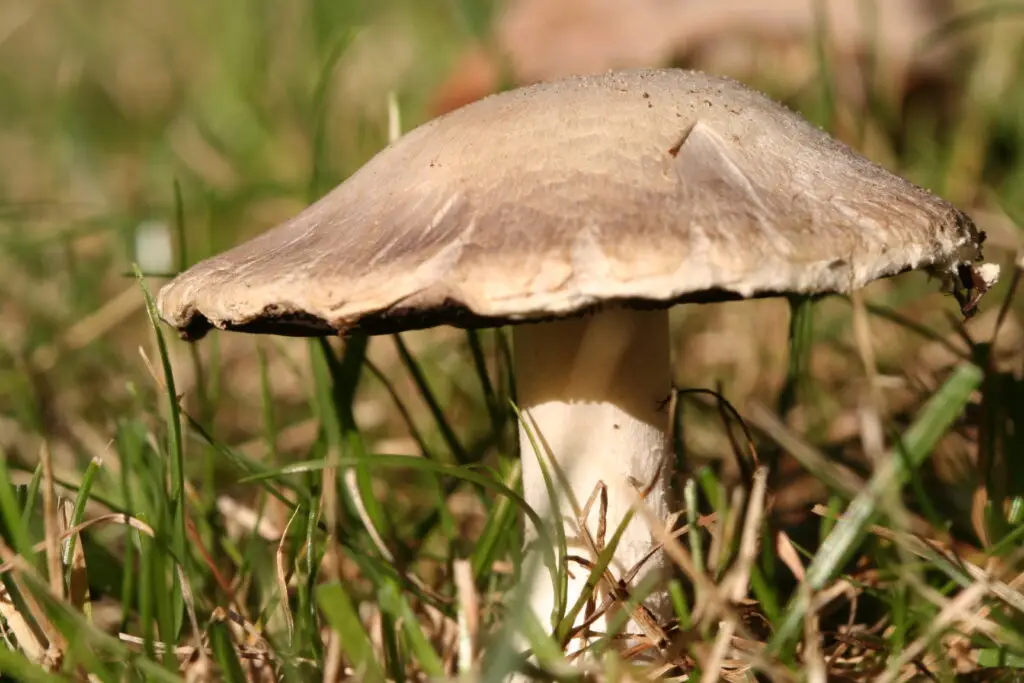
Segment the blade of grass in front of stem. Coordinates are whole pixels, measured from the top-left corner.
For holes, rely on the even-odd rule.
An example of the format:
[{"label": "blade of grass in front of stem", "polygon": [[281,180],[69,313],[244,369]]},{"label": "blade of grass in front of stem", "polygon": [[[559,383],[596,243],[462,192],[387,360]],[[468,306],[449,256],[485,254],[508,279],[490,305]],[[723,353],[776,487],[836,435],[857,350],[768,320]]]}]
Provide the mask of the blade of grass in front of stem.
[{"label": "blade of grass in front of stem", "polygon": [[382,682],[386,679],[376,657],[371,640],[361,622],[357,608],[341,583],[334,581],[319,585],[316,590],[316,602],[331,628],[338,635],[340,645],[355,669],[360,679],[372,683]]},{"label": "blade of grass in front of stem", "polygon": [[[555,597],[554,614],[550,616],[556,629],[564,617],[567,607],[568,573],[567,560],[568,554],[565,530],[561,522],[562,518],[557,490],[546,461],[550,454],[541,446],[533,428],[524,417],[517,405],[512,404],[512,409],[529,442],[532,456],[527,456],[521,446],[522,457],[535,457],[543,477],[551,509],[543,512],[551,519],[556,521],[553,525],[557,546],[550,545],[547,527],[541,520],[540,516],[524,501],[524,505],[531,520],[535,525],[536,543],[540,548],[544,565],[548,567],[553,585],[553,593]],[[521,577],[527,586],[532,584],[533,577]]]},{"label": "blade of grass in front of stem", "polygon": [[899,452],[891,454],[872,476],[865,490],[854,499],[823,543],[807,570],[806,581],[810,590],[800,592],[787,607],[783,622],[769,644],[770,651],[777,652],[793,643],[793,638],[799,636],[811,593],[820,590],[837,575],[843,564],[857,546],[890,487],[903,485],[908,478],[910,469],[918,467],[929,455],[937,442],[962,412],[972,393],[980,384],[983,378],[982,370],[971,364],[962,364],[922,408],[913,424],[909,427],[895,448]]},{"label": "blade of grass in front of stem", "polygon": [[590,599],[598,595],[597,586],[601,581],[605,572],[610,565],[622,536],[635,514],[634,510],[630,509],[624,516],[611,537],[594,562],[584,587],[573,606],[567,612],[555,630],[555,638],[564,645],[568,645],[570,634],[578,616]]},{"label": "blade of grass in front of stem", "polygon": [[596,640],[590,650],[597,660],[601,661],[605,653],[613,650],[615,646],[636,609],[649,595],[658,590],[663,578],[654,573],[643,578],[639,583],[630,586],[627,600],[618,604],[618,608],[611,612],[612,617],[608,622],[603,635]]}]

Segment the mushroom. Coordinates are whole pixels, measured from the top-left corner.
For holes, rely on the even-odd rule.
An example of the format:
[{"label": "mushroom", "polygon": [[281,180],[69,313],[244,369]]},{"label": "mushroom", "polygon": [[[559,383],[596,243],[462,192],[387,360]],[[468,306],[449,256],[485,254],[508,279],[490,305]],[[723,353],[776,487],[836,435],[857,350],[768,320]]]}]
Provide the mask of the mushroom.
[{"label": "mushroom", "polygon": [[[674,507],[665,404],[671,390],[669,308],[673,305],[788,294],[809,295],[851,291],[876,279],[925,268],[954,289],[968,314],[999,273],[996,266],[980,264],[983,237],[969,217],[935,195],[877,166],[775,102],[733,80],[675,69],[621,71],[539,84],[488,97],[416,128],[382,151],[338,187],[289,221],[233,249],[195,265],[159,291],[158,306],[162,318],[192,340],[217,329],[297,335],[383,334],[442,325],[473,327],[511,325],[516,365],[524,498],[542,517],[564,527],[569,555],[591,558],[585,536],[597,539],[601,508],[609,539],[641,493],[648,508],[668,525]],[[654,533],[639,516],[631,518],[614,552],[612,574],[623,577],[655,547]],[[556,601],[550,575],[538,571],[527,586],[531,608],[548,625]],[[573,564],[567,593],[570,606],[580,594],[590,571]],[[659,587],[644,603],[658,619],[671,615],[666,593]],[[608,504],[593,506],[583,533],[577,513],[603,484]],[[635,580],[668,571],[669,561],[657,552],[642,567]],[[528,525],[530,543],[541,537]]]}]

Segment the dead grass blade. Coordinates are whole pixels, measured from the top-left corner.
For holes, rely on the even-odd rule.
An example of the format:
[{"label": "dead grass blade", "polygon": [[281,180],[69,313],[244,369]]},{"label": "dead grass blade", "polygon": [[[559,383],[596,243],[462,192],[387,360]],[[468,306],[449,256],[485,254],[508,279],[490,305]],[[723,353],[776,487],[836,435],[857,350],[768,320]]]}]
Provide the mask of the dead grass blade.
[{"label": "dead grass blade", "polygon": [[[32,626],[30,622],[17,608],[6,591],[0,585],[0,614],[6,623],[7,629],[4,634],[5,639],[9,647],[13,650],[20,648],[30,661],[38,663],[43,661],[46,647],[41,637]],[[16,643],[11,642],[8,637],[9,634],[14,636]]]},{"label": "dead grass blade", "polygon": [[916,661],[930,644],[942,636],[947,629],[958,623],[969,627],[977,618],[972,612],[989,589],[986,580],[979,580],[951,600],[930,623],[925,632],[911,643],[891,661],[885,673],[877,679],[878,683],[892,683],[900,677],[906,667]]},{"label": "dead grass blade", "polygon": [[69,574],[68,589],[68,599],[72,606],[83,614],[87,619],[91,618],[92,608],[88,577],[88,571],[81,536],[77,533],[68,534],[68,532],[73,513],[73,504],[68,500],[61,500],[61,535],[64,539],[65,548],[72,541],[72,549],[67,568]]},{"label": "dead grass blade", "polygon": [[[34,575],[35,571],[24,558],[16,554],[0,539],[0,559],[13,568],[12,579],[25,604],[32,622],[22,616],[25,624],[35,623],[46,642],[45,648],[39,638],[34,638],[40,649],[39,659],[34,660],[48,670],[53,670],[59,667],[66,645],[66,641],[63,636],[50,620],[34,595],[21,578],[22,574]],[[40,584],[45,585],[45,581],[40,579]]]},{"label": "dead grass blade", "polygon": [[[828,670],[822,650],[822,637],[818,612],[812,599],[811,605],[804,617],[804,647],[802,659],[806,670],[808,683],[825,683],[828,679]],[[802,583],[800,590],[809,590],[807,583]]]},{"label": "dead grass blade", "polygon": [[287,554],[285,548],[285,544],[288,537],[288,533],[301,508],[297,505],[280,536],[275,556],[276,581],[278,590],[280,594],[279,612],[284,620],[288,636],[288,642],[292,645],[294,638],[294,618],[290,607],[288,583],[289,575],[285,562]]},{"label": "dead grass blade", "polygon": [[[927,561],[941,563],[960,570],[973,582],[985,582],[990,593],[1018,611],[1024,614],[1024,595],[1016,589],[1024,584],[1024,574],[1011,585],[989,577],[986,571],[975,564],[953,554],[937,542],[905,532],[897,531],[876,525],[868,525],[868,531],[880,537],[900,545],[913,554]],[[817,505],[812,510],[816,515],[834,517],[825,506]]]},{"label": "dead grass blade", "polygon": [[480,642],[480,598],[476,590],[471,563],[466,560],[456,560],[453,565],[454,581],[457,593],[459,642],[458,647],[458,672],[465,675],[473,671],[478,652],[477,648]]},{"label": "dead grass blade", "polygon": [[58,507],[51,455],[47,442],[43,441],[40,451],[40,461],[43,477],[43,492],[44,538],[46,562],[49,586],[55,599],[62,600],[64,596],[63,575],[60,551]]}]

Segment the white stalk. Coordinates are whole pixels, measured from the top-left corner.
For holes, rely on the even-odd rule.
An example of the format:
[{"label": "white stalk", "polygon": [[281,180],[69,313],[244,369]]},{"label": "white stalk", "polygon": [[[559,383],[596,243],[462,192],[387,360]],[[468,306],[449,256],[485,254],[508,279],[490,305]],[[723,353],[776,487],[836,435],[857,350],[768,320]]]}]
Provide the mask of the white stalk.
[{"label": "white stalk", "polygon": [[[583,318],[516,326],[513,331],[519,408],[541,451],[536,453],[523,424],[519,424],[524,498],[543,520],[563,525],[569,555],[597,560],[579,526],[578,515],[601,482],[606,486],[605,542],[609,542],[635,500],[635,491],[650,489],[646,502],[659,517],[666,520],[671,509],[667,403],[672,388],[667,310],[647,311],[613,308]],[[616,579],[624,577],[656,544],[646,523],[635,515],[620,539],[610,569]],[[532,575],[527,590],[530,605],[539,622],[548,628],[556,599],[549,572],[541,568]],[[570,608],[580,596],[591,570],[571,560],[567,604]],[[645,563],[632,585],[654,572],[664,572],[669,562],[660,551]],[[645,603],[659,619],[670,614],[668,595],[656,592]],[[592,539],[599,541],[600,504],[595,502],[584,522]],[[533,524],[527,519],[527,548],[538,538]],[[557,492],[552,502],[542,467],[542,461]],[[614,611],[590,627],[603,632]],[[606,587],[600,583],[597,604],[607,595]],[[639,633],[637,626],[631,622],[626,632]],[[557,538],[552,528],[549,538]]]}]

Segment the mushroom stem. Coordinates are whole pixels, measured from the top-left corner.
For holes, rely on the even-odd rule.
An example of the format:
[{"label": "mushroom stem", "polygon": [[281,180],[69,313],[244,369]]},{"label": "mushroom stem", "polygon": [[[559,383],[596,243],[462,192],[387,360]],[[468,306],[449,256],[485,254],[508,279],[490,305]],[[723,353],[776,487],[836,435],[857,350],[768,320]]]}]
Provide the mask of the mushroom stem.
[{"label": "mushroom stem", "polygon": [[[567,609],[577,601],[591,572],[572,556],[597,561],[579,527],[580,513],[601,483],[607,488],[607,505],[602,524],[602,498],[597,498],[584,522],[594,543],[602,543],[599,526],[605,528],[603,541],[609,543],[635,501],[635,491],[647,491],[646,504],[662,519],[666,519],[671,507],[670,469],[667,465],[669,416],[666,408],[671,389],[668,310],[637,311],[617,306],[583,318],[517,326],[513,330],[518,400],[525,424],[519,423],[524,498],[543,520],[559,519],[566,535],[569,571]],[[616,579],[624,578],[656,543],[644,519],[635,514],[622,535],[609,568]],[[556,600],[549,571],[537,570],[526,587],[531,607],[542,624],[549,625]],[[662,572],[668,563],[662,553],[654,553],[630,584],[634,585],[653,572]],[[654,593],[644,602],[658,618],[671,613],[667,593]],[[537,537],[536,529],[527,521],[526,538],[528,551]],[[614,613],[613,609],[590,628],[602,632]],[[545,480],[545,468],[557,494],[552,502]],[[607,584],[598,585],[596,605],[607,595]],[[532,432],[540,454],[535,451],[525,427]],[[638,633],[639,629],[631,622],[627,632]],[[576,621],[580,624],[586,613],[584,609]]]}]

